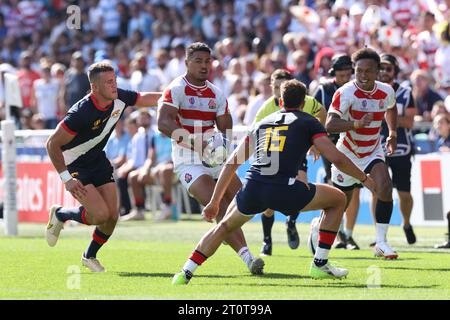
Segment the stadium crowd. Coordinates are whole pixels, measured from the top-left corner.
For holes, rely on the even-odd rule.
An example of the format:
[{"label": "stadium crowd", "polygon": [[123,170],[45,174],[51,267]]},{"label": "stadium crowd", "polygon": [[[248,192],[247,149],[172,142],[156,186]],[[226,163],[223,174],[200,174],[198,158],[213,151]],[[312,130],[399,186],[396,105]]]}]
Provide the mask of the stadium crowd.
[{"label": "stadium crowd", "polygon": [[[208,44],[214,51],[210,80],[222,90],[227,98],[234,125],[251,125],[259,109],[272,94],[270,76],[274,70],[282,68],[291,72],[295,79],[302,81],[307,87],[309,95],[314,95],[319,85],[328,78],[333,56],[341,53],[350,55],[358,49],[368,46],[379,52],[391,53],[399,60],[398,82],[411,85],[416,107],[414,132],[419,140],[424,138],[429,146],[428,151],[450,151],[450,1],[446,0],[335,0],[290,0],[195,0],[189,1],[163,0],[82,0],[78,1],[50,0],[32,1],[6,0],[0,3],[0,106],[4,100],[3,73],[8,72],[18,75],[23,108],[13,107],[12,112],[19,129],[53,129],[72,105],[88,93],[90,86],[86,71],[90,64],[109,59],[115,68],[119,87],[136,91],[162,91],[174,79],[186,72],[185,49],[190,43],[198,41]],[[153,129],[155,113],[135,111],[130,107],[122,123],[117,127],[106,152],[117,170],[119,189],[127,190],[128,177],[138,178],[138,167],[149,166],[144,153],[138,151],[142,145],[148,146],[166,145],[166,141],[147,141],[145,133]],[[121,192],[122,213],[128,213],[132,208],[129,198]],[[164,152],[157,154],[163,161],[168,163],[167,148],[163,147]],[[137,210],[142,206],[141,199],[137,199]],[[4,108],[1,108],[0,118],[4,118]],[[75,5],[75,10],[66,10],[71,5]]]}]

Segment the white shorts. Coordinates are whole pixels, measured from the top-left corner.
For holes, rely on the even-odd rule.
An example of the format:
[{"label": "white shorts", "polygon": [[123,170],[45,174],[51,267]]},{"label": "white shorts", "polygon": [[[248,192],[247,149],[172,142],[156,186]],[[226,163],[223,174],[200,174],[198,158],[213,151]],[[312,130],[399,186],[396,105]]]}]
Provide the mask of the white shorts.
[{"label": "white shorts", "polygon": [[209,168],[202,165],[190,164],[181,164],[175,167],[174,171],[179,180],[189,193],[190,193],[189,189],[194,182],[202,175],[210,175],[213,179],[217,179],[223,166],[218,166],[213,168]]},{"label": "white shorts", "polygon": [[[357,158],[355,154],[347,149],[344,145],[339,150],[347,156],[360,170],[365,171],[372,162],[376,160],[380,160],[385,162],[385,157],[384,152],[380,144],[372,154],[363,158]],[[331,180],[333,184],[343,188],[349,188],[353,187],[358,184],[362,182],[355,178],[344,173],[338,169],[332,163],[331,170]]]}]

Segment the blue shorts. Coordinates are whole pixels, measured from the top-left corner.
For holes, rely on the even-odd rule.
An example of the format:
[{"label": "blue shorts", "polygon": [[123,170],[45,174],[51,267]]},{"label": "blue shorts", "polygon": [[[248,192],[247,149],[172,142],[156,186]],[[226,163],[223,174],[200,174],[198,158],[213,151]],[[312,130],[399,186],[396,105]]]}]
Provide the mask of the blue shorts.
[{"label": "blue shorts", "polygon": [[262,212],[269,208],[280,212],[286,215],[292,215],[297,213],[302,210],[305,206],[311,202],[316,192],[316,185],[309,183],[309,190],[304,183],[296,180],[293,185],[270,184],[261,182],[254,180],[248,180],[246,179],[242,187],[237,194],[236,197],[237,206],[240,212],[246,215],[254,215]]},{"label": "blue shorts", "polygon": [[91,167],[82,167],[69,165],[67,166],[68,170],[72,176],[78,180],[84,185],[92,184],[96,187],[115,181],[113,175],[113,169],[109,160],[103,155],[97,160],[93,163]]}]

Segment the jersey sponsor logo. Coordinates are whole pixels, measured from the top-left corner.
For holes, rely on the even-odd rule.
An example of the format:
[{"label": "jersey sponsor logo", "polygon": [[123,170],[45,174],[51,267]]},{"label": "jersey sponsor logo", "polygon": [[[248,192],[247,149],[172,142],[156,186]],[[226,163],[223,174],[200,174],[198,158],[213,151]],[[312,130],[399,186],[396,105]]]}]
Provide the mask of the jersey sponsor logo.
[{"label": "jersey sponsor logo", "polygon": [[192,105],[196,104],[195,103],[195,99],[196,98],[193,97],[189,98],[189,103]]},{"label": "jersey sponsor logo", "polygon": [[100,119],[98,120],[97,120],[93,123],[93,127],[90,129],[94,130],[98,129],[100,125],[102,122]]},{"label": "jersey sponsor logo", "polygon": [[192,180],[192,175],[188,173],[186,173],[185,176],[185,182],[188,183]]},{"label": "jersey sponsor logo", "polygon": [[209,109],[215,109],[216,107],[216,103],[214,99],[210,99],[208,105]]},{"label": "jersey sponsor logo", "polygon": [[382,100],[380,100],[379,104],[379,108],[382,109],[384,108],[384,101]]},{"label": "jersey sponsor logo", "polygon": [[344,181],[344,177],[340,174],[338,174],[337,178],[338,182],[343,183]]},{"label": "jersey sponsor logo", "polygon": [[75,178],[78,176],[79,176],[79,172],[73,172],[72,171],[71,176]]},{"label": "jersey sponsor logo", "polygon": [[119,110],[117,110],[115,111],[111,114],[112,119],[113,118],[118,117],[120,115],[121,111]]}]

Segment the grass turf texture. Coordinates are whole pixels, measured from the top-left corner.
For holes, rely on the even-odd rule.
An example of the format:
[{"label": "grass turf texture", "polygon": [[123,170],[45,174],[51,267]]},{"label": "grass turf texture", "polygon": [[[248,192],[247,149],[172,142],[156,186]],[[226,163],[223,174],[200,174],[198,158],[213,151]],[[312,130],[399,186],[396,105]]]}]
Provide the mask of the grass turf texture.
[{"label": "grass turf texture", "polygon": [[[432,249],[433,245],[444,240],[445,228],[415,228],[418,241],[414,246],[407,245],[402,228],[390,227],[389,241],[401,256],[398,261],[387,261],[374,257],[368,245],[374,238],[374,226],[357,225],[353,236],[363,249],[359,251],[331,250],[330,260],[338,265],[349,269],[349,276],[343,280],[314,280],[307,277],[312,258],[305,247],[310,225],[303,223],[298,224],[301,240],[300,248],[292,251],[288,246],[284,223],[275,222],[273,230],[273,256],[263,258],[266,263],[264,276],[252,276],[238,256],[227,246],[221,246],[215,255],[197,270],[190,284],[184,287],[171,286],[172,275],[179,271],[200,238],[212,225],[202,221],[183,221],[176,222],[120,222],[109,242],[100,250],[98,257],[108,272],[101,274],[96,274],[81,266],[80,257],[91,239],[93,227],[66,225],[55,248],[48,247],[44,237],[45,226],[41,224],[20,224],[18,238],[0,236],[0,299],[193,299],[266,299],[270,300],[289,299],[450,299],[450,251]],[[247,223],[244,228],[250,250],[257,255],[261,246],[262,232],[260,223]]]}]

